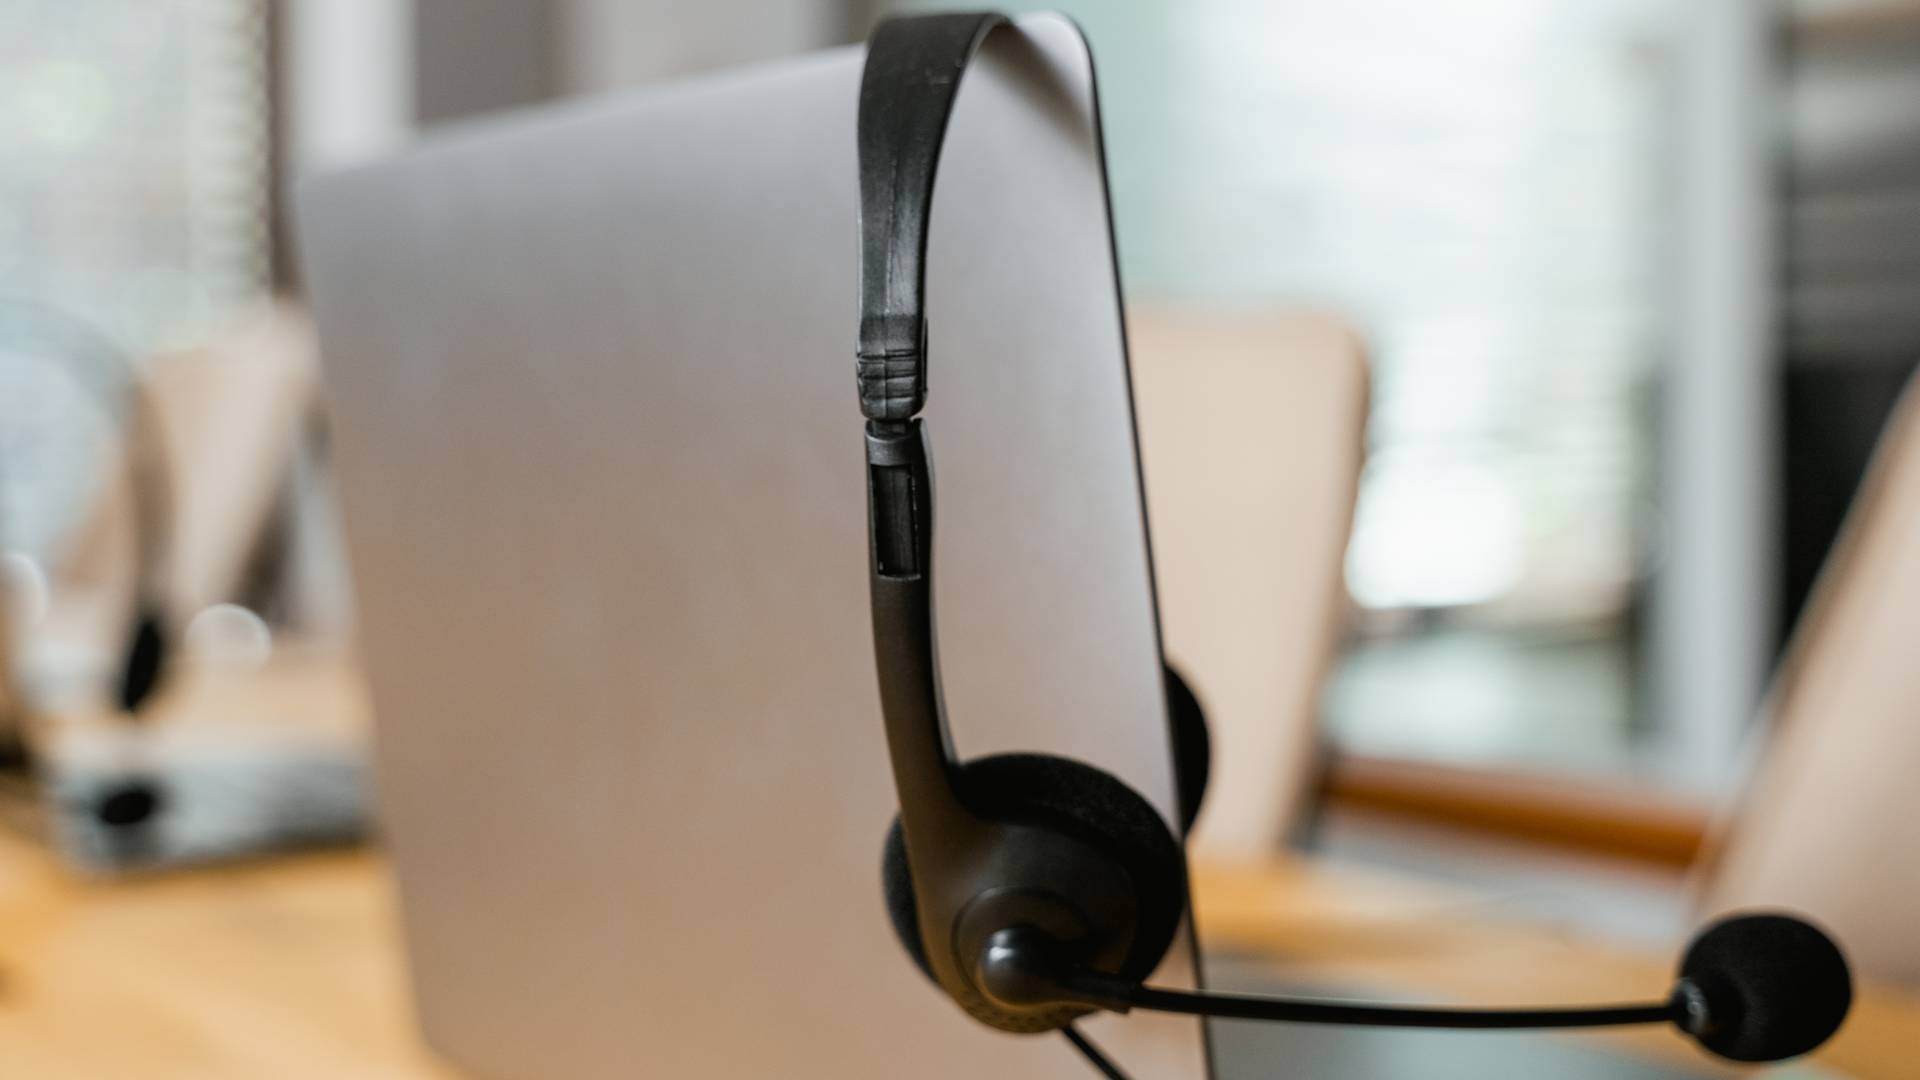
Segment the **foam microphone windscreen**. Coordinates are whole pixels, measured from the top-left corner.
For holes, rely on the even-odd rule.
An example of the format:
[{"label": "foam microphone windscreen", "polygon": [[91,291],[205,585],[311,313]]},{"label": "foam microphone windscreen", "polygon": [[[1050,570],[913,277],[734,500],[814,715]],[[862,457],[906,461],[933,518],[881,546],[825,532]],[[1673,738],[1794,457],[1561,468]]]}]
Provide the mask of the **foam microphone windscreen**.
[{"label": "foam microphone windscreen", "polygon": [[1687,1028],[1703,1046],[1722,1057],[1745,1062],[1772,1061],[1797,1056],[1815,1049],[1838,1030],[1852,1002],[1852,985],[1848,966],[1840,950],[1826,934],[1803,920],[1780,914],[1749,914],[1729,917],[1710,925],[1695,939],[1682,960],[1679,976],[1698,990],[1706,1004],[1705,1023]]}]

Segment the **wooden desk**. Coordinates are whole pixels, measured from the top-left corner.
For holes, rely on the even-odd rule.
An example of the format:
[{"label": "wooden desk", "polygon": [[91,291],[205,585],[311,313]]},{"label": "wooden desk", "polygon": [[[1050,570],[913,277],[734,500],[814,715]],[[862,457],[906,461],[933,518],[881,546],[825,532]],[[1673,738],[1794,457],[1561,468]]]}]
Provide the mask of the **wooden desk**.
[{"label": "wooden desk", "polygon": [[454,1073],[436,1064],[412,1032],[388,876],[380,857],[366,852],[327,853],[115,883],[75,881],[45,851],[13,834],[0,832],[0,1076],[54,1080],[345,1080],[453,1077]]},{"label": "wooden desk", "polygon": [[[1659,997],[1670,987],[1680,942],[1669,955],[1610,947],[1544,927],[1487,920],[1483,900],[1470,893],[1451,891],[1426,881],[1331,866],[1309,860],[1283,860],[1260,866],[1195,868],[1195,918],[1210,951],[1244,952],[1275,963],[1301,981],[1377,989],[1381,997],[1415,998],[1460,1005],[1528,1004],[1541,1006]],[[1854,1007],[1840,1033],[1811,1058],[1828,1073],[1874,1080],[1920,1076],[1920,996],[1883,986],[1857,986]],[[1650,1059],[1681,1063],[1702,1072],[1752,1073],[1729,1068],[1668,1027],[1639,1027],[1574,1035]]]},{"label": "wooden desk", "polygon": [[[0,832],[0,1075],[45,1080],[255,1080],[448,1078],[410,1028],[388,875],[379,855],[363,852],[328,853],[116,883],[75,881],[34,844]],[[1665,988],[1668,964],[1661,959],[1604,949],[1535,929],[1468,922],[1461,898],[1420,882],[1351,873],[1304,860],[1248,868],[1202,868],[1197,874],[1197,918],[1213,948],[1257,953],[1285,964],[1290,978],[1467,1002],[1552,1002],[1639,996]],[[1819,1058],[1829,1068],[1866,1078],[1912,1076],[1920,1001],[1877,989],[1866,994],[1842,1035]],[[1678,1036],[1642,1030],[1606,1038],[1615,1046],[1660,1057],[1700,1058]]]}]

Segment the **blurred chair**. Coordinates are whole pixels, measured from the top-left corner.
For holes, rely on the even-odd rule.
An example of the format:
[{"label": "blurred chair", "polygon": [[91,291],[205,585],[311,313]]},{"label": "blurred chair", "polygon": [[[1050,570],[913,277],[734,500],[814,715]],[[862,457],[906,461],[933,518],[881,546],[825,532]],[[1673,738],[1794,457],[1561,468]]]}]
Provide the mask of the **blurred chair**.
[{"label": "blurred chair", "polygon": [[1881,438],[1874,459],[1797,629],[1770,694],[1773,729],[1755,775],[1734,814],[1723,823],[1702,866],[1702,903],[1711,912],[1751,905],[1782,906],[1808,912],[1836,932],[1863,973],[1920,984],[1920,921],[1914,914],[1920,886],[1920,644],[1920,385],[1911,382]]},{"label": "blurred chair", "polygon": [[1128,334],[1165,649],[1206,708],[1213,736],[1212,778],[1192,847],[1212,857],[1240,858],[1268,856],[1281,844],[1306,792],[1314,758],[1319,691],[1345,611],[1342,571],[1363,448],[1369,377],[1358,336],[1336,317],[1297,313],[1241,313],[1147,308],[1130,313]]},{"label": "blurred chair", "polygon": [[[311,533],[300,504],[318,494],[301,464],[318,409],[318,350],[308,317],[295,306],[279,304],[259,308],[198,349],[155,358],[143,366],[148,393],[162,437],[167,505],[161,546],[169,615],[183,623],[213,604],[242,601],[262,555],[278,532]],[[59,570],[66,610],[56,610],[57,634],[118,642],[132,566],[133,526],[124,470],[117,472],[82,523]],[[322,619],[324,633],[344,635],[344,600]],[[277,564],[277,577],[300,583],[317,577],[301,566]],[[294,596],[292,605],[313,611],[316,605]],[[344,570],[334,577],[340,594],[345,595]]]},{"label": "blurred chair", "polygon": [[[345,563],[332,532],[332,509],[313,439],[319,412],[317,343],[303,310],[281,303],[252,310],[193,350],[155,357],[141,366],[144,436],[159,442],[132,471],[119,458],[63,553],[47,615],[32,630],[42,673],[30,741],[46,840],[70,863],[90,873],[113,873],[224,859],[361,836],[369,808],[365,740],[370,713],[348,640]],[[135,541],[154,544],[161,597],[175,643],[158,690],[130,723],[100,698],[99,669],[121,661],[137,568]],[[136,482],[160,500],[152,525],[139,520],[129,486]],[[65,670],[46,675],[65,656]]]}]

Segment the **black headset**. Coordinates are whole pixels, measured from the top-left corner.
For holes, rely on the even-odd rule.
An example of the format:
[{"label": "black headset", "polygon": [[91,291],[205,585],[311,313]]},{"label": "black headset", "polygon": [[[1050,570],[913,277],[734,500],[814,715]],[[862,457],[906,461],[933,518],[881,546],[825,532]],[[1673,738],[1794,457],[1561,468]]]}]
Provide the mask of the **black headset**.
[{"label": "black headset", "polygon": [[0,296],[0,325],[9,339],[59,353],[64,371],[100,404],[105,415],[120,427],[135,536],[133,606],[122,653],[113,673],[112,700],[128,716],[136,713],[161,683],[168,656],[165,574],[172,509],[168,456],[156,403],[131,358],[101,331],[58,308],[19,298]]},{"label": "black headset", "polygon": [[[66,362],[63,367],[119,426],[135,535],[132,607],[123,645],[112,673],[111,699],[127,723],[138,723],[142,709],[163,683],[170,661],[165,577],[174,512],[168,456],[158,406],[132,359],[107,336],[76,317],[58,309],[23,299],[0,298],[0,326],[14,339],[55,352]],[[137,771],[109,785],[95,797],[91,812],[106,826],[133,828],[149,822],[165,803],[164,790],[157,779]],[[19,744],[6,748],[8,756],[26,762],[29,752],[15,716],[7,734]]]},{"label": "black headset", "polygon": [[[1049,755],[1010,753],[962,763],[955,759],[941,698],[932,609],[934,505],[927,429],[917,415],[925,404],[928,334],[924,308],[927,237],[939,154],[962,74],[986,37],[1011,23],[996,12],[894,18],[881,23],[871,37],[859,93],[860,318],[856,370],[865,429],[872,620],[881,706],[900,812],[884,843],[883,880],[894,929],[914,962],[966,1013],[992,1028],[1021,1034],[1060,1030],[1109,1077],[1123,1075],[1070,1025],[1090,1011],[1144,1009],[1201,1015],[1304,1022],[1463,1028],[1584,1027],[1671,1021],[1715,1053],[1737,1060],[1774,1060],[1810,1051],[1837,1030],[1851,1002],[1851,977],[1839,949],[1817,929],[1788,915],[1762,914],[1728,918],[1707,929],[1688,949],[1672,993],[1664,1001],[1574,1009],[1468,1011],[1206,995],[1144,986],[1175,938],[1189,901],[1183,844],[1157,810],[1125,782],[1087,763]],[[1206,776],[1207,738],[1197,701],[1169,670],[1168,691],[1183,827],[1198,810]]]}]

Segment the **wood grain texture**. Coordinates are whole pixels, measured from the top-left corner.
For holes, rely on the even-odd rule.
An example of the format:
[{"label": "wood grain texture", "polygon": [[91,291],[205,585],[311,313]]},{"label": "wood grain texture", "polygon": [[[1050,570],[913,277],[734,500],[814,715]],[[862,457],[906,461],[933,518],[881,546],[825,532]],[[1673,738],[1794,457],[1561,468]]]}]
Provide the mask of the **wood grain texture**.
[{"label": "wood grain texture", "polygon": [[1689,868],[1699,853],[1708,827],[1708,808],[1658,789],[1582,777],[1576,779],[1515,769],[1494,769],[1340,754],[1326,771],[1325,796],[1335,805],[1572,851],[1629,859],[1667,867]]},{"label": "wood grain texture", "polygon": [[0,1075],[47,1080],[125,1078],[145,1080],[251,1080],[255,1078],[396,1080],[453,1076],[434,1063],[413,1032],[387,874],[379,857],[363,852],[318,853],[266,863],[119,882],[92,882],[72,879],[46,852],[14,835],[0,833]]},{"label": "wood grain texture", "polygon": [[[1195,921],[1209,951],[1246,953],[1279,964],[1292,981],[1344,987],[1379,987],[1380,996],[1463,1005],[1527,1004],[1541,1006],[1660,997],[1669,989],[1680,941],[1669,954],[1603,944],[1546,926],[1495,919],[1484,896],[1423,881],[1335,868],[1309,860],[1284,860],[1253,864],[1208,864],[1195,867]],[[1811,1058],[1825,1070],[1865,1080],[1913,1077],[1915,1047],[1920,1044],[1920,996],[1884,985],[1857,986],[1855,1008],[1839,1034]],[[1748,1075],[1727,1067],[1669,1028],[1634,1028],[1577,1036],[1623,1053],[1682,1064],[1708,1074]]]}]

